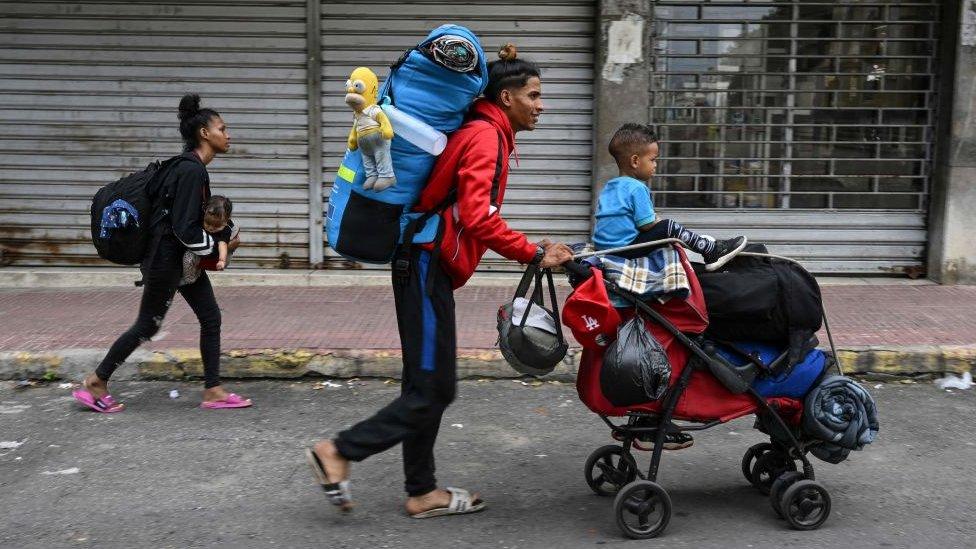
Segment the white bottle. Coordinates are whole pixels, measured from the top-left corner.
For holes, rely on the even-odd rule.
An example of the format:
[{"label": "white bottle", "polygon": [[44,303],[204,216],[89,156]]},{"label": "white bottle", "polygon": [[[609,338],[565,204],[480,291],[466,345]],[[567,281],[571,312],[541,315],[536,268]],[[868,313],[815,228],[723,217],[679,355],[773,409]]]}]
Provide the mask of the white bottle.
[{"label": "white bottle", "polygon": [[446,146],[447,136],[443,133],[415,117],[398,109],[390,104],[383,104],[381,107],[390,120],[395,134],[428,153],[435,156],[441,154]]}]

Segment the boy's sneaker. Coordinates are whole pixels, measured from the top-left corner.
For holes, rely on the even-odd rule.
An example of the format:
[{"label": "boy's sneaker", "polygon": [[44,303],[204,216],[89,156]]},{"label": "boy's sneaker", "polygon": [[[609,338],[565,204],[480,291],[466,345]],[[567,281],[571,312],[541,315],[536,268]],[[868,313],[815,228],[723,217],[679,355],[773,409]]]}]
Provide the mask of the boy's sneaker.
[{"label": "boy's sneaker", "polygon": [[703,258],[705,262],[705,269],[710,272],[719,269],[743,250],[747,243],[747,239],[744,235],[730,239],[724,240],[716,240],[714,247],[711,253],[703,254]]},{"label": "boy's sneaker", "polygon": [[[686,433],[681,432],[679,433],[668,433],[665,437],[663,448],[665,450],[678,450],[687,448],[693,445],[694,441],[693,437]],[[654,439],[649,435],[642,438],[636,438],[633,443],[634,448],[643,451],[652,451],[654,447]],[[615,440],[622,441],[624,437],[615,433],[612,436]]]}]

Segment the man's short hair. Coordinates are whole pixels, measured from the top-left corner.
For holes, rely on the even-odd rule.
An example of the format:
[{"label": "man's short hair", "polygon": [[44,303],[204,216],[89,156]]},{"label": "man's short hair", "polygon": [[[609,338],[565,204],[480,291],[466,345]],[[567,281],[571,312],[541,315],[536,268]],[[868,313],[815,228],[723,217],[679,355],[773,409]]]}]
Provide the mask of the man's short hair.
[{"label": "man's short hair", "polygon": [[610,153],[615,159],[619,167],[626,165],[632,155],[641,153],[646,146],[658,142],[658,139],[654,130],[651,126],[633,123],[629,123],[624,125],[615,132],[609,143],[608,149]]}]

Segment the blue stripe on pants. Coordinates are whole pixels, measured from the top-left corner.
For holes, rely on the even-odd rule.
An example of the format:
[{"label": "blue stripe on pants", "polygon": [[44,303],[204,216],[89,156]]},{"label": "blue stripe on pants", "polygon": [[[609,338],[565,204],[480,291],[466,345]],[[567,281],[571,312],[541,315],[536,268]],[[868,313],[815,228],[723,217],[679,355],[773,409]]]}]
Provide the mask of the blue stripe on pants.
[{"label": "blue stripe on pants", "polygon": [[435,354],[437,331],[436,317],[431,299],[426,290],[426,285],[430,260],[430,255],[426,250],[419,253],[418,270],[419,285],[422,302],[422,332],[421,369],[427,371],[435,371]]}]

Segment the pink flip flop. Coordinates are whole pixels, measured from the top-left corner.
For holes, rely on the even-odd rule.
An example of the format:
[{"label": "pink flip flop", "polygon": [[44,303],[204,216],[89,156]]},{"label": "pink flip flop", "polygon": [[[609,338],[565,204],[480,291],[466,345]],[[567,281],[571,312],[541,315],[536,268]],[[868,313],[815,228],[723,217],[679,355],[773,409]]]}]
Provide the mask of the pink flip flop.
[{"label": "pink flip flop", "polygon": [[116,401],[111,395],[107,394],[100,398],[95,398],[89,391],[83,390],[75,390],[72,394],[76,401],[97,412],[102,413],[113,413],[123,411],[124,406]]},{"label": "pink flip flop", "polygon": [[225,399],[217,401],[203,401],[199,407],[207,409],[225,409],[250,407],[253,403],[248,399],[246,399],[234,393],[230,393]]}]

